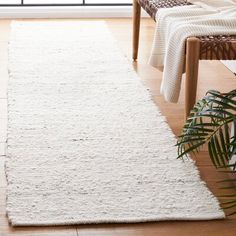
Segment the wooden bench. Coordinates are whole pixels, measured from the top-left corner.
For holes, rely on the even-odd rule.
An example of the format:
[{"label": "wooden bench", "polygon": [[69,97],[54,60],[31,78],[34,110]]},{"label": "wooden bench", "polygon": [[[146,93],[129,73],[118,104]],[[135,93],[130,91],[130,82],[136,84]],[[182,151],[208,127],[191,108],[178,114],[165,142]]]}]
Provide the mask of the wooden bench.
[{"label": "wooden bench", "polygon": [[[185,117],[187,117],[194,105],[196,101],[199,60],[236,60],[236,35],[225,35],[207,36],[202,37],[191,37],[186,40],[186,71],[185,94]],[[140,17],[141,7],[155,20],[156,12],[161,8],[168,8],[176,6],[180,6],[189,5],[188,0],[133,0],[133,60],[135,61],[138,56],[139,35],[140,27]]]}]

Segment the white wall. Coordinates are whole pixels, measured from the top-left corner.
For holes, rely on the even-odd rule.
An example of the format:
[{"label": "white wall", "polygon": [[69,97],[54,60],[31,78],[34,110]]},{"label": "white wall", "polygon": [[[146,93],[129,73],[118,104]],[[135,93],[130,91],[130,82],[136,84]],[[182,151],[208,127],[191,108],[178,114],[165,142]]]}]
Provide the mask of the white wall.
[{"label": "white wall", "polygon": [[[11,18],[113,18],[128,17],[132,17],[132,6],[80,6],[76,7],[75,5],[71,7],[0,7],[0,18],[8,19]],[[147,17],[147,15],[143,10],[142,15],[143,17]]]}]

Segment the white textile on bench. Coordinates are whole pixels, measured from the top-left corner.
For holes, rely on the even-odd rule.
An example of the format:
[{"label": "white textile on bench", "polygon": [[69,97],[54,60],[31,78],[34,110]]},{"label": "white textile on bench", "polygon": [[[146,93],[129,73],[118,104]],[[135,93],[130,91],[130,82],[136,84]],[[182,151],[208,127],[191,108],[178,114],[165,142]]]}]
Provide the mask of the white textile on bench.
[{"label": "white textile on bench", "polygon": [[224,34],[225,35],[236,34],[236,6],[232,6],[219,10],[219,8],[213,9],[207,9],[204,7],[196,5],[188,5],[190,6],[185,6],[169,8],[165,8],[158,10],[156,17],[157,21],[156,29],[149,64],[162,69],[164,65],[162,85],[161,86],[161,92],[164,96],[166,101],[172,102],[176,102],[178,101],[181,85],[181,80],[184,66],[185,52],[185,42],[187,38],[193,36],[216,35]]}]

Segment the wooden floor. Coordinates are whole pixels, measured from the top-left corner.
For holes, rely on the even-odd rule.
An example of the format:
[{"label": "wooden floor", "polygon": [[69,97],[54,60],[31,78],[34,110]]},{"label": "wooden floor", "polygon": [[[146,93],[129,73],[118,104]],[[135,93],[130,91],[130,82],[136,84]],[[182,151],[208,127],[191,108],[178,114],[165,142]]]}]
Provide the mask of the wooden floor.
[{"label": "wooden floor", "polygon": [[[1,153],[0,162],[0,236],[12,235],[53,236],[60,236],[64,235],[73,236],[149,236],[209,236],[236,236],[236,217],[230,217],[226,220],[194,222],[163,222],[135,224],[118,224],[96,225],[77,226],[55,227],[33,227],[13,228],[9,225],[6,217],[5,202],[5,193],[6,183],[4,171],[4,159],[6,135],[6,128],[7,108],[6,104],[7,74],[7,47],[10,21],[1,19],[0,24],[0,155]],[[167,117],[167,120],[173,131],[177,135],[179,134],[183,123],[183,98],[184,90],[182,90],[180,100],[178,104],[170,104],[165,102],[159,92],[160,83],[162,74],[155,69],[147,65],[147,62],[150,51],[155,26],[153,21],[148,19],[142,20],[141,29],[140,52],[138,62],[133,65],[138,74],[142,79],[144,84],[148,87],[153,97],[154,102],[158,105],[163,114]],[[235,77],[224,65],[219,62],[212,62],[208,61],[200,63],[200,71],[198,89],[198,98],[202,97],[208,89],[217,89],[221,91],[228,91],[236,87],[236,82]],[[129,58],[131,58],[131,53],[132,23],[130,19],[107,19],[106,22],[109,28],[117,40],[122,51]],[[210,163],[208,155],[206,151],[202,151],[196,161],[202,177],[213,192],[213,193],[218,196],[225,192],[219,189],[215,182],[225,177],[222,173],[217,173]],[[219,197],[220,202],[225,199]]]}]

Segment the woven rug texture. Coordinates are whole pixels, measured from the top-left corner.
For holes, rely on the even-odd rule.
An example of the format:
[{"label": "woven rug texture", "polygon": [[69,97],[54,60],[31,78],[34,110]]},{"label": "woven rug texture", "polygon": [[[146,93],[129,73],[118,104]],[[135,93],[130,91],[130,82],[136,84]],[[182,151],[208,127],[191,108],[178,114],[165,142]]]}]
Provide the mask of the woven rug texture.
[{"label": "woven rug texture", "polygon": [[133,69],[130,61],[122,55],[117,43],[104,22],[86,21],[39,22],[14,21],[11,26],[11,33],[9,47],[8,125],[8,136],[6,170],[7,180],[7,212],[10,223],[15,226],[83,224],[87,223],[138,222],[173,220],[203,220],[225,218],[217,200],[199,177],[199,173],[193,162],[177,160],[176,139],[166,121],[152,100],[149,93]]}]

